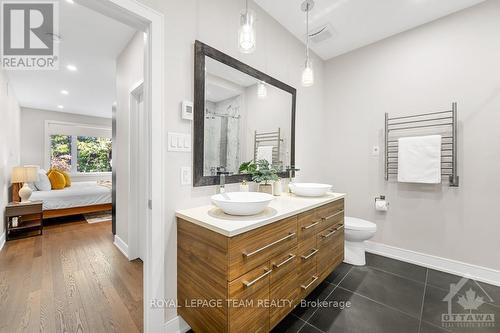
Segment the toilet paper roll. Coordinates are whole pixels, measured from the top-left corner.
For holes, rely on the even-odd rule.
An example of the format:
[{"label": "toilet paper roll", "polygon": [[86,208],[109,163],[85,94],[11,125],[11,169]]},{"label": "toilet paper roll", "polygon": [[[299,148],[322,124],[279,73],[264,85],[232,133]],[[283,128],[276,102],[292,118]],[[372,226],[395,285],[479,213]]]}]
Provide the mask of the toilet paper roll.
[{"label": "toilet paper roll", "polygon": [[375,203],[375,209],[378,211],[387,211],[388,209],[388,204],[386,200],[376,200]]}]

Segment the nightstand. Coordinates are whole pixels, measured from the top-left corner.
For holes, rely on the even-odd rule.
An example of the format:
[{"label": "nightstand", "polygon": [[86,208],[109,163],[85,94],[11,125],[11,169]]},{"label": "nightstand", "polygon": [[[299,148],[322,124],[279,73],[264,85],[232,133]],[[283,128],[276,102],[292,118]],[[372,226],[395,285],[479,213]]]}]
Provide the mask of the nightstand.
[{"label": "nightstand", "polygon": [[[5,212],[6,234],[6,240],[28,237],[43,234],[43,214],[42,209],[43,201],[32,201],[27,203],[18,203],[14,202],[7,204]],[[33,231],[39,231],[35,235]]]}]

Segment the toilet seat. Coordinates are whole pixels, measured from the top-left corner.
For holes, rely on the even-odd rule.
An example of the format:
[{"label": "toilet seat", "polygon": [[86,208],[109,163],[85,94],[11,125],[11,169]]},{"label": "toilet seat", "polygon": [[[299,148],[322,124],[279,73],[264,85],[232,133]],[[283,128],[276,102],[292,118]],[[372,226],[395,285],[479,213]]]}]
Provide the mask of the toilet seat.
[{"label": "toilet seat", "polygon": [[351,217],[345,217],[344,220],[344,228],[348,230],[361,231],[365,231],[374,232],[378,229],[377,228],[376,224],[362,219]]}]

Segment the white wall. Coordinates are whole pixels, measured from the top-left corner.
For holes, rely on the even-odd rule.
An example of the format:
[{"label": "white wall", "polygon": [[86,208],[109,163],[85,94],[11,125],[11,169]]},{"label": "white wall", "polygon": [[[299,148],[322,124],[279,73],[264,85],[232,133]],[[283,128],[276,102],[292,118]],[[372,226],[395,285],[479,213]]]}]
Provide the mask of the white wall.
[{"label": "white wall", "polygon": [[[500,49],[500,2],[491,0],[485,3],[331,60],[326,65],[325,105],[327,114],[326,128],[329,133],[325,146],[329,147],[329,168],[328,179],[337,191],[347,192],[347,214],[376,221],[378,228],[374,241],[398,247],[500,270],[499,252],[500,219],[497,207],[500,200],[500,149],[499,125],[500,121],[500,73],[499,69]],[[372,145],[383,146],[384,111],[393,116],[451,109],[452,101],[458,101],[459,133],[459,172],[461,183],[459,188],[404,184],[384,180],[383,153],[378,157],[371,157]],[[384,193],[390,202],[390,211],[386,214],[379,214],[373,210],[374,197]]]},{"label": "white wall", "polygon": [[[312,181],[318,181],[323,178],[321,157],[313,147],[322,147],[323,93],[323,63],[315,58],[316,84],[310,88],[300,87],[301,70],[304,62],[304,45],[273,19],[250,1],[250,6],[256,10],[257,19],[257,48],[255,53],[247,55],[240,54],[237,47],[237,32],[240,12],[244,6],[244,1],[224,0],[187,0],[183,1],[163,0],[142,0],[140,1],[165,15],[165,45],[166,49],[165,70],[166,87],[165,96],[165,127],[167,131],[192,133],[192,122],[180,120],[180,102],[184,99],[193,100],[193,65],[194,40],[198,39],[298,89],[297,107],[296,148],[296,165],[302,169],[298,177]],[[209,195],[216,193],[214,187],[195,188],[180,185],[180,167],[192,165],[192,153],[180,153],[168,152],[166,156],[166,195],[165,210],[168,217],[166,222],[166,298],[176,298],[176,235],[175,210],[209,203]],[[176,309],[170,309],[167,313],[167,320],[175,315]]]},{"label": "white wall", "polygon": [[[111,128],[111,119],[63,112],[36,109],[21,107],[21,129],[23,134],[21,137],[21,146],[20,151],[21,165],[38,165],[42,168],[46,168],[45,164],[45,124],[46,120],[55,121],[103,126]],[[110,179],[110,176],[81,175],[72,177],[74,181],[90,181],[100,179]]]},{"label": "white wall", "polygon": [[0,225],[0,250],[5,242],[5,226],[4,221],[5,205],[9,202],[10,194],[10,183],[12,167],[19,165],[20,161],[19,149],[20,143],[20,109],[13,90],[8,83],[8,79],[4,71],[0,69],[0,110],[1,114],[0,129],[0,213],[2,217]]},{"label": "white wall", "polygon": [[114,146],[115,150],[113,154],[115,158],[114,162],[116,167],[116,234],[123,242],[128,243],[129,189],[130,181],[129,177],[130,169],[130,155],[129,151],[130,145],[130,93],[137,83],[143,80],[144,54],[144,34],[141,32],[137,32],[117,58],[116,69],[117,106],[116,115],[116,132]]},{"label": "white wall", "polygon": [[[291,147],[290,143],[291,133],[291,117],[292,97],[289,93],[269,85],[267,87],[267,96],[264,98],[258,98],[257,93],[258,85],[254,85],[247,88],[245,92],[246,98],[246,109],[249,110],[247,117],[247,125],[245,129],[244,138],[246,141],[246,151],[244,155],[247,159],[246,161],[253,159],[254,153],[255,131],[260,132],[276,132],[280,127],[280,137],[284,140],[280,145],[280,153],[279,160],[282,161],[285,168],[290,165],[290,153]],[[264,144],[275,145],[272,141]]]}]

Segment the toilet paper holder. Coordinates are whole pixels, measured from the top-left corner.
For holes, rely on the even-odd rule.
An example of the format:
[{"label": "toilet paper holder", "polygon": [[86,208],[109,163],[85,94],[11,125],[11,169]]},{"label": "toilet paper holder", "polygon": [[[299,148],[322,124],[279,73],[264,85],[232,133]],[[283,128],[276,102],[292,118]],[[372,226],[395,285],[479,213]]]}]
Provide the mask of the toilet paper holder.
[{"label": "toilet paper holder", "polygon": [[[380,196],[375,198],[375,207],[377,207],[377,202],[380,201],[386,201],[386,196],[384,195],[380,195]],[[387,210],[388,206],[389,206],[389,202],[386,202],[385,204],[386,208],[383,210]]]}]

